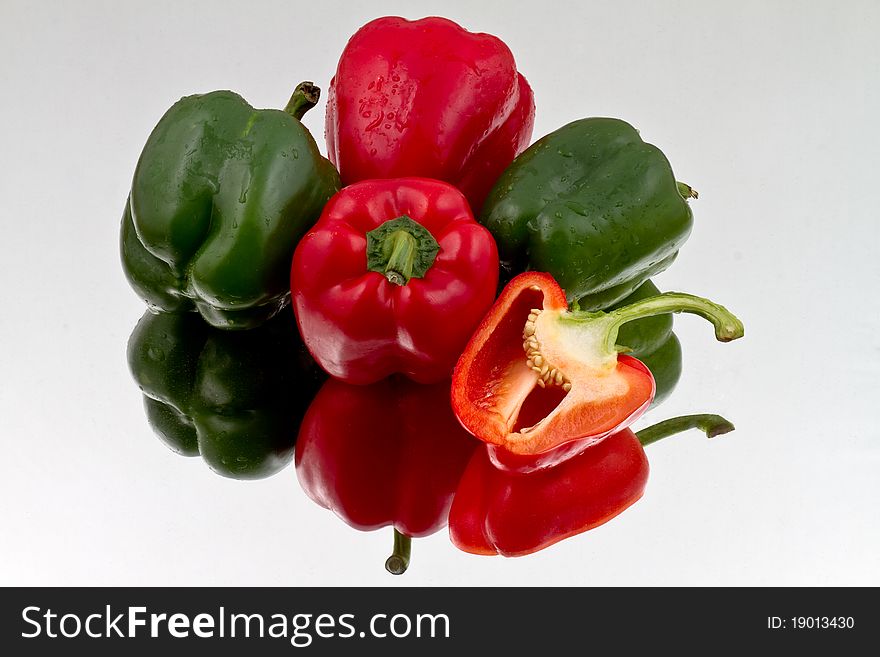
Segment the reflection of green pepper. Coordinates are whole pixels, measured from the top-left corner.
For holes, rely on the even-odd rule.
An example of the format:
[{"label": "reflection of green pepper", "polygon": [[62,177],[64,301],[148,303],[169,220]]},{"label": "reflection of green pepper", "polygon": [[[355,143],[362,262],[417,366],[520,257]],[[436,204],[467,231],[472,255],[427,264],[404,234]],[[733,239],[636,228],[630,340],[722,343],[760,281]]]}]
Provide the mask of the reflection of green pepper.
[{"label": "reflection of green pepper", "polygon": [[196,308],[209,323],[220,328],[242,329],[255,327],[279,311],[289,296],[290,261],[297,242],[317,219],[325,203],[339,188],[339,176],[330,162],[321,156],[315,141],[299,120],[317,101],[318,89],[307,82],[298,87],[285,110],[255,110],[239,96],[226,90],[183,98],[167,111],[151,134],[140,157],[122,223],[121,248],[124,271],[135,290],[153,308],[166,311]]},{"label": "reflection of green pepper", "polygon": [[691,230],[693,216],[685,198],[696,195],[687,186],[677,184],[669,163],[659,148],[643,142],[635,128],[621,120],[604,118],[591,118],[572,122],[536,142],[514,160],[496,183],[482,210],[481,222],[493,233],[498,244],[505,279],[526,270],[549,272],[565,290],[569,302],[577,301],[582,311],[602,310],[624,298],[651,276],[669,267]]},{"label": "reflection of green pepper", "polygon": [[300,422],[320,383],[319,371],[299,341],[291,311],[289,306],[262,327],[248,331],[220,331],[206,324],[197,313],[145,313],[132,334],[128,346],[128,361],[132,374],[144,394],[148,420],[159,437],[174,451],[187,456],[201,455],[212,469],[224,476],[242,479],[254,479],[272,475],[290,462]]},{"label": "reflection of green pepper", "polygon": [[[629,354],[639,359],[647,366],[654,376],[656,389],[653,405],[655,406],[665,400],[673,390],[680,377],[682,369],[682,354],[679,340],[672,331],[673,319],[672,314],[664,314],[633,321],[622,325],[616,343],[632,350]],[[639,300],[657,295],[661,293],[649,279],[624,300],[614,305],[612,309],[622,307]]]}]

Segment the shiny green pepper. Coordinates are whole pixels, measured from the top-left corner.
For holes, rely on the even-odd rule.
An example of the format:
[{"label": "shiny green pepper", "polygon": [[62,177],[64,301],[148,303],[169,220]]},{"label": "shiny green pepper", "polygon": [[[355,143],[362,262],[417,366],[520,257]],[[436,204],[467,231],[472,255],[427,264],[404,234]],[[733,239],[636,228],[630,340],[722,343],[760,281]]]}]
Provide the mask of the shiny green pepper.
[{"label": "shiny green pepper", "polygon": [[300,421],[324,377],[299,340],[290,306],[262,326],[249,331],[222,331],[207,325],[197,313],[145,313],[131,335],[128,345],[128,361],[130,369],[143,394],[147,418],[158,437],[177,453],[189,456],[201,455],[213,470],[224,476],[241,479],[255,479],[272,475],[291,461]]},{"label": "shiny green pepper", "polygon": [[692,229],[692,213],[685,198],[696,196],[690,188],[676,182],[670,164],[658,148],[641,140],[636,129],[619,119],[592,118],[575,121],[540,139],[515,159],[498,180],[484,206],[480,221],[492,232],[498,244],[505,279],[527,270],[549,272],[566,292],[569,302],[577,301],[582,311],[602,310],[626,297],[649,278],[669,267]]},{"label": "shiny green pepper", "polygon": [[196,309],[212,326],[235,329],[253,328],[274,315],[288,301],[290,264],[295,245],[317,219],[326,201],[340,188],[339,176],[332,164],[320,155],[316,142],[299,120],[317,102],[319,90],[308,82],[298,86],[285,110],[256,110],[238,95],[226,90],[185,97],[169,109],[152,132],[139,159],[122,222],[121,247],[124,271],[135,290],[154,310],[171,311]]},{"label": "shiny green pepper", "polygon": [[[673,315],[663,314],[637,320],[623,324],[618,333],[617,344],[628,349],[628,354],[637,358],[645,364],[654,376],[656,389],[652,407],[660,404],[669,396],[679,380],[682,370],[682,353],[680,343],[673,331]],[[615,309],[661,293],[649,279],[641,285],[629,296],[610,308]]]}]

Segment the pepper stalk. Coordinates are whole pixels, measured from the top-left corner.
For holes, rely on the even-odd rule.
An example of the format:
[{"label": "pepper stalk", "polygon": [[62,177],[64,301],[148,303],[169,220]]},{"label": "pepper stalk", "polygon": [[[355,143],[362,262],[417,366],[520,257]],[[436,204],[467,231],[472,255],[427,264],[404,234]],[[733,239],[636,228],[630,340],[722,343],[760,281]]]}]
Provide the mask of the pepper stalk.
[{"label": "pepper stalk", "polygon": [[303,81],[296,87],[283,111],[301,121],[306,112],[317,105],[320,98],[320,88],[310,81]]},{"label": "pepper stalk", "polygon": [[664,438],[695,428],[704,432],[708,438],[711,438],[731,432],[736,428],[732,423],[719,415],[711,414],[696,414],[671,418],[636,432],[636,436],[641,444],[645,446],[652,444]]},{"label": "pepper stalk", "polygon": [[397,575],[401,575],[405,573],[409,566],[411,555],[411,547],[412,539],[394,528],[394,537],[393,552],[387,559],[385,563],[385,568],[390,574]]},{"label": "pepper stalk", "polygon": [[[629,351],[628,346],[616,344],[620,327],[625,323],[667,313],[687,313],[699,315],[714,324],[716,340],[726,343],[744,336],[744,324],[723,306],[703,298],[688,294],[675,292],[666,292],[631,304],[612,311],[590,311],[566,310],[550,313],[533,308],[525,324],[523,337],[529,345],[524,345],[527,356],[533,359],[537,353],[543,362],[565,361],[569,358],[554,358],[554,353],[567,354],[580,354],[577,359],[599,371],[612,370],[619,354]],[[564,375],[566,369],[560,368]]]},{"label": "pepper stalk", "polygon": [[433,264],[440,249],[439,245],[429,230],[405,214],[385,222],[377,228],[367,233],[367,269],[383,274],[390,283],[401,286],[405,285],[413,278],[423,278]]}]

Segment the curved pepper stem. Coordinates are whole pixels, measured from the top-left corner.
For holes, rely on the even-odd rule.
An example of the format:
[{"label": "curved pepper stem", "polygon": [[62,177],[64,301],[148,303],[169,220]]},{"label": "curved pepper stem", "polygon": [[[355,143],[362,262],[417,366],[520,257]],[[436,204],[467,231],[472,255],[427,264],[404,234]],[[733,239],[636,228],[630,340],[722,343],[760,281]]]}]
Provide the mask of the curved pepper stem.
[{"label": "curved pepper stem", "polygon": [[695,414],[668,419],[637,432],[636,435],[641,445],[646,446],[672,435],[694,428],[700,429],[710,438],[730,432],[735,429],[733,424],[721,416],[712,414]]},{"label": "curved pepper stem", "polygon": [[310,81],[305,81],[298,84],[284,109],[285,112],[291,115],[298,120],[301,120],[307,111],[317,105],[320,97],[320,88]]},{"label": "curved pepper stem", "polygon": [[606,345],[609,351],[616,349],[616,342],[620,326],[630,321],[667,313],[679,313],[684,312],[698,315],[710,321],[714,325],[717,341],[728,342],[744,336],[744,324],[724,307],[706,299],[683,293],[668,292],[656,296],[647,298],[605,314],[612,322],[608,332]]},{"label": "curved pepper stem", "polygon": [[393,552],[388,558],[385,563],[385,567],[388,572],[394,575],[401,575],[407,571],[410,562],[411,552],[411,538],[401,533],[395,527],[394,532],[394,541]]}]

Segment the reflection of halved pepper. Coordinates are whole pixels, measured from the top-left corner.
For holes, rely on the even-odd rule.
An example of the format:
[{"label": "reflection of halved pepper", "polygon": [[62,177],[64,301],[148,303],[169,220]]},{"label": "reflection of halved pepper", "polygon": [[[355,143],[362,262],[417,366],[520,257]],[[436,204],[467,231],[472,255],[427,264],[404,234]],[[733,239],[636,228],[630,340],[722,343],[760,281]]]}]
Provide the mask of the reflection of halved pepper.
[{"label": "reflection of halved pepper", "polygon": [[649,468],[643,447],[664,437],[692,428],[700,428],[710,437],[733,431],[733,425],[717,415],[693,415],[668,420],[634,434],[628,429],[615,433],[600,443],[556,467],[527,474],[509,473],[496,468],[482,449],[473,456],[459,484],[449,516],[450,539],[460,549],[473,554],[488,555],[521,556],[533,553],[566,538],[599,526],[625,510],[642,496],[647,482]]},{"label": "reflection of halved pepper", "polygon": [[331,379],[325,383],[311,405],[302,424],[296,447],[296,472],[303,489],[317,504],[331,510],[345,522],[358,530],[367,531],[391,525],[395,528],[395,549],[385,566],[395,575],[405,571],[409,560],[410,538],[433,534],[445,526],[455,487],[478,443],[462,430],[450,409],[448,381],[432,385],[417,385],[398,376],[367,386],[355,386]]},{"label": "reflection of halved pepper", "polygon": [[222,331],[207,325],[197,313],[145,313],[132,334],[128,346],[128,360],[131,371],[142,391],[148,420],[157,435],[175,452],[188,456],[200,455],[214,471],[224,476],[241,479],[254,479],[272,475],[291,461],[298,425],[319,384],[321,373],[302,345],[293,328],[293,318],[289,307],[261,327],[248,331]]},{"label": "reflection of halved pepper", "polygon": [[564,292],[548,274],[531,272],[513,278],[478,328],[457,365],[452,382],[453,410],[466,429],[488,444],[490,456],[500,468],[525,471],[552,466],[629,425],[647,409],[655,393],[654,379],[646,366],[633,357],[617,354],[627,346],[618,346],[619,328],[627,322],[665,313],[688,312],[700,315],[714,323],[717,340],[728,341],[743,336],[743,324],[725,308],[704,299],[680,293],[664,293],[609,312],[568,311]]}]

